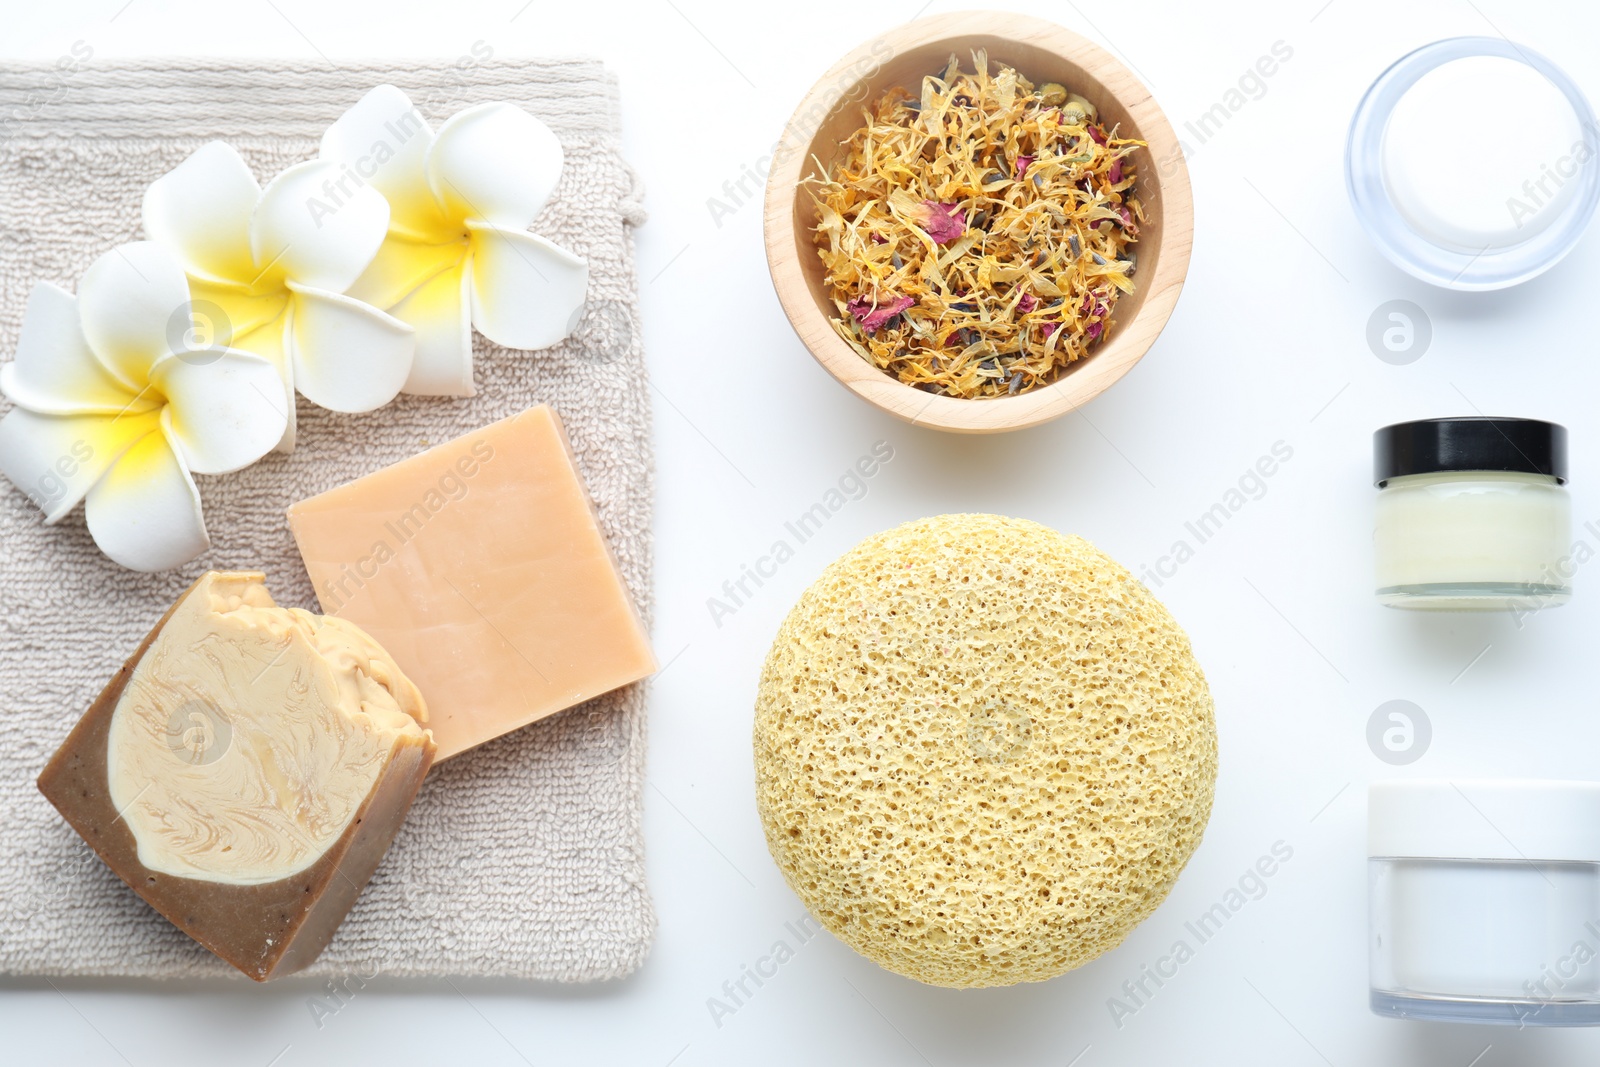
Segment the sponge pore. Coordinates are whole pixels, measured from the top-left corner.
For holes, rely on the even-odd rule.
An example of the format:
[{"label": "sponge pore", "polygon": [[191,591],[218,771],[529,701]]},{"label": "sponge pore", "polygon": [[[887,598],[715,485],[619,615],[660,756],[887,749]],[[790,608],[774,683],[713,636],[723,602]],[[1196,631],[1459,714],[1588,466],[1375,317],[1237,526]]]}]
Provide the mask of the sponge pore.
[{"label": "sponge pore", "polygon": [[778,632],[761,677],[754,728],[757,799],[769,849],[792,889],[825,926],[853,949],[893,971],[925,983],[953,987],[1006,985],[1055,977],[1112,949],[1165,898],[1199,841],[1209,816],[1217,771],[1213,701],[1185,634],[1144,585],[1088,542],[1031,522],[990,515],[947,515],[917,521],[869,538],[834,562],[803,595]]}]

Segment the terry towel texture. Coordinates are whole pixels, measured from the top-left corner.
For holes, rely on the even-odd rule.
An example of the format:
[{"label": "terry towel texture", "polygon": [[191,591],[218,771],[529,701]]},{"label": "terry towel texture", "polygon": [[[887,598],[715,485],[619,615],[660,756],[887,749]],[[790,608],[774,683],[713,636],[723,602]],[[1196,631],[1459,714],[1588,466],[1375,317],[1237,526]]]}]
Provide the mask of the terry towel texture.
[{"label": "terry towel texture", "polygon": [[[537,354],[505,350],[475,337],[477,396],[468,399],[404,397],[369,415],[338,415],[298,401],[299,447],[233,475],[198,479],[213,547],[181,571],[149,576],[123,570],[98,553],[78,512],[52,528],[19,490],[0,482],[0,800],[7,817],[0,839],[0,973],[182,977],[235,973],[162,919],[103,866],[37,791],[33,780],[90,702],[173,600],[206,568],[261,568],[278,603],[316,610],[316,601],[283,515],[287,505],[543,401],[562,416],[608,537],[641,609],[649,613],[652,455],[630,227],[643,220],[639,185],[621,156],[616,82],[596,60],[373,64],[150,62],[105,64],[92,59],[69,72],[48,65],[0,69],[0,354],[14,353],[27,294],[39,279],[72,289],[90,262],[119,243],[141,238],[139,209],[145,186],[213,137],[232,142],[263,184],[285,167],[315,155],[321,131],[372,86],[388,81],[408,92],[435,128],[458,109],[489,100],[510,100],[553,127],[567,153],[561,186],[533,229],[589,260],[589,310],[573,339]],[[433,769],[394,845],[312,974],[460,975],[579,981],[622,976],[647,955],[655,921],[644,878],[641,820],[645,692],[636,685],[526,728]]]}]

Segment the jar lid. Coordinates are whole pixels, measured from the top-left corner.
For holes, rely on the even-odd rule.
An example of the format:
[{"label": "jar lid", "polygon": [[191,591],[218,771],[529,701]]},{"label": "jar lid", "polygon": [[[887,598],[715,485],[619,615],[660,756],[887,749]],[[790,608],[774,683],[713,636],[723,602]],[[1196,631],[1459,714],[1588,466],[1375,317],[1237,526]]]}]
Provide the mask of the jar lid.
[{"label": "jar lid", "polygon": [[1600,862],[1600,782],[1545,780],[1459,780],[1413,779],[1377,781],[1369,786],[1368,827],[1369,857],[1406,857],[1558,862]]},{"label": "jar lid", "polygon": [[1417,474],[1472,471],[1515,472],[1549,476],[1564,484],[1567,479],[1567,435],[1564,426],[1536,419],[1473,416],[1410,421],[1384,427],[1374,433],[1374,473],[1376,485],[1381,488],[1392,478]]}]

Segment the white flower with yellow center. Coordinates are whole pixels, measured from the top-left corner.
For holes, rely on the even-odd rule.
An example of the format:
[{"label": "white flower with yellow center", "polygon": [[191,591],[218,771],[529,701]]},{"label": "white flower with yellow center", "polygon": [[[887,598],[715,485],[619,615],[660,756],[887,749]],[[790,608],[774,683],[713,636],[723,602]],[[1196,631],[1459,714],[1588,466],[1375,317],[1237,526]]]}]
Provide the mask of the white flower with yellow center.
[{"label": "white flower with yellow center", "polygon": [[390,208],[378,191],[349,181],[334,164],[313,160],[289,167],[263,189],[233,147],[219,141],[207,143],[147,189],[142,212],[146,236],[174,250],[187,275],[194,299],[196,320],[220,343],[258,353],[278,368],[288,400],[289,423],[279,448],[292,451],[294,440],[293,396],[296,389],[314,404],[339,412],[367,412],[392,401],[411,373],[416,337],[408,325],[344,293],[367,268],[384,240]]},{"label": "white flower with yellow center", "polygon": [[471,327],[498,344],[523,350],[549,347],[570,335],[583,311],[588,274],[586,261],[528,230],[558,184],[564,160],[560,142],[544,123],[511,103],[490,103],[469,108],[448,119],[435,134],[404,92],[390,84],[372,89],[324,133],[319,158],[349,180],[338,188],[363,182],[383,194],[390,206],[387,237],[373,262],[350,289],[350,294],[391,313],[417,330],[416,360],[403,390],[415,394],[473,396]]},{"label": "white flower with yellow center", "polygon": [[44,511],[47,524],[57,522],[85,500],[87,525],[98,547],[115,562],[135,570],[154,571],[181,565],[209,548],[199,495],[190,473],[219,474],[243,468],[270,451],[286,432],[288,413],[277,368],[261,356],[221,346],[193,347],[187,343],[191,321],[190,294],[181,265],[167,250],[150,241],[121,246],[97,260],[80,280],[77,297],[49,283],[39,283],[30,295],[14,361],[0,367],[0,388],[15,406],[0,422],[0,470]]}]

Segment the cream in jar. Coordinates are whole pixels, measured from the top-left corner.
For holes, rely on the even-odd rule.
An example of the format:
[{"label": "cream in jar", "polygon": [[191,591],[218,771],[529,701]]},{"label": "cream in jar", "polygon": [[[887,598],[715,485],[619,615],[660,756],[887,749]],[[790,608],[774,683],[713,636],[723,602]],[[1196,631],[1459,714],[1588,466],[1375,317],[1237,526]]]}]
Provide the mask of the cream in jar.
[{"label": "cream in jar", "polygon": [[1370,1007],[1376,1014],[1413,1019],[1525,1026],[1600,1025],[1600,783],[1520,780],[1485,781],[1393,780],[1372,783],[1369,792],[1369,935]]},{"label": "cream in jar", "polygon": [[1404,56],[1380,76],[1360,102],[1350,130],[1346,158],[1346,184],[1359,221],[1384,255],[1404,270],[1435,285],[1468,290],[1496,289],[1521,282],[1546,270],[1570,251],[1588,224],[1600,195],[1595,118],[1581,90],[1564,72],[1538,53],[1500,38],[1464,37],[1435,42]]},{"label": "cream in jar", "polygon": [[1388,606],[1426,610],[1532,610],[1565,602],[1571,595],[1570,504],[1567,489],[1567,431],[1560,425],[1533,419],[1464,417],[1414,421],[1387,426],[1374,434],[1374,472],[1378,493],[1374,539],[1377,597]]}]

